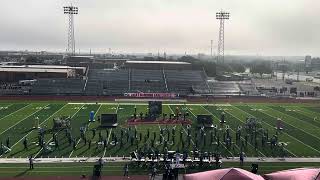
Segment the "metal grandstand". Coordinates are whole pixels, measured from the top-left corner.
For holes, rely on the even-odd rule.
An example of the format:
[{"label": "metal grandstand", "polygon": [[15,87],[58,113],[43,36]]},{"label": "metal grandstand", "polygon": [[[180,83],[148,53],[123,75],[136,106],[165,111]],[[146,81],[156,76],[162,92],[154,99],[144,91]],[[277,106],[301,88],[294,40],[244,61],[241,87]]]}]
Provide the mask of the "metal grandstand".
[{"label": "metal grandstand", "polygon": [[[259,80],[255,79],[234,81],[220,81],[208,78],[203,69],[193,69],[190,63],[178,62],[156,61],[121,61],[121,63],[98,64],[96,63],[89,64],[85,67],[72,68],[79,71],[76,76],[70,77],[52,77],[40,76],[37,78],[26,79],[26,81],[32,81],[32,83],[19,83],[15,82],[9,83],[4,83],[0,85],[0,95],[22,95],[26,94],[33,95],[77,95],[100,96],[123,96],[127,93],[175,93],[181,96],[196,96],[200,95],[211,96],[259,96],[263,95],[268,96],[291,96],[293,89],[295,89],[296,94],[300,96],[315,96],[319,95],[314,90],[314,86],[300,82],[294,83],[294,85],[289,85],[282,81],[264,80]],[[67,66],[47,66],[55,70],[67,70],[72,67]],[[27,68],[48,68],[44,66],[31,66]],[[282,92],[284,88],[288,91]],[[19,78],[25,76],[16,76]]]},{"label": "metal grandstand", "polygon": [[181,95],[198,94],[204,93],[208,94],[210,92],[206,74],[203,70],[194,70],[191,68],[189,63],[177,62],[161,62],[137,61],[130,62],[126,61],[126,66],[120,69],[116,68],[105,68],[106,66],[98,67],[100,66],[88,66],[86,73],[83,78],[41,78],[36,81],[30,90],[30,94],[37,95],[43,95],[47,94],[58,95],[88,95],[92,96],[111,95],[124,95],[124,93],[134,93],[138,92],[153,93],[177,93]]}]

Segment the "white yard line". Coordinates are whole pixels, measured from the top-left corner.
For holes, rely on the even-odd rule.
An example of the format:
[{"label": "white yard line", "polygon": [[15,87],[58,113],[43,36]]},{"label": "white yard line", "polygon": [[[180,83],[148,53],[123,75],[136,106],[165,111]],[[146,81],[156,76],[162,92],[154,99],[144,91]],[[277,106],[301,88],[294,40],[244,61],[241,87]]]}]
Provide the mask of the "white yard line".
[{"label": "white yard line", "polygon": [[[309,135],[311,135],[311,136],[316,138],[316,139],[320,140],[320,138],[308,132],[307,132],[300,128],[294,125],[293,125],[290,123],[286,121],[284,122],[304,132]],[[265,112],[261,112],[272,117],[276,119],[279,118],[272,115]],[[307,122],[299,120],[300,121],[303,123],[307,123]],[[280,113],[285,115],[287,115],[283,113],[278,111]],[[293,118],[295,117],[289,116]],[[271,108],[270,110],[272,110]],[[317,129],[319,129],[318,127]]]},{"label": "white yard line", "polygon": [[[182,128],[186,135],[187,134],[188,134],[186,130],[183,126],[182,124],[181,126]],[[174,112],[171,107],[172,106],[168,105],[169,108],[174,115]],[[193,113],[193,111],[192,113],[188,107],[189,112],[191,112],[191,114],[195,117],[196,117]],[[195,144],[193,140],[192,139],[191,137],[191,143],[194,145]]]},{"label": "white yard line", "polygon": [[[232,106],[235,108],[243,112],[248,115],[257,119],[259,118],[257,118],[251,114],[247,112],[242,110],[235,106]],[[286,151],[290,153],[296,157],[299,157],[296,155],[292,152],[286,148],[284,148]],[[265,122],[262,122],[265,124],[271,127],[272,129],[273,127],[272,126]]]},{"label": "white yard line", "polygon": [[116,114],[117,114],[119,109],[120,103],[117,103],[117,105]]},{"label": "white yard line", "polygon": [[[61,111],[63,109],[65,109],[63,108],[69,104],[66,104],[63,106],[57,111],[49,117],[39,124],[39,126],[40,126],[46,122],[51,118]],[[18,141],[11,147],[11,149],[15,146],[25,138],[33,132],[33,130],[32,130],[28,133]]]},{"label": "white yard line", "polygon": [[192,111],[189,107],[187,107],[188,111],[195,117],[197,117]]},{"label": "white yard line", "polygon": [[[315,151],[318,151],[316,152],[320,153],[320,151],[314,148],[309,145],[306,144],[292,136],[287,133],[283,132],[285,134],[293,139],[294,139],[299,142],[312,149]],[[263,113],[271,117],[275,118],[277,117],[270,116],[272,115],[266,114],[266,113],[262,111],[262,113]],[[248,106],[252,108],[254,108],[252,106],[248,105],[246,106]],[[267,124],[272,127],[269,123],[265,123]]]},{"label": "white yard line", "polygon": [[[219,120],[219,118],[217,117],[211,112],[202,106],[203,110],[204,109],[213,116],[217,119]],[[262,156],[267,157],[267,156],[262,153],[262,152],[258,150],[258,154],[259,152]],[[254,148],[254,146],[250,143],[248,143],[250,146]],[[224,112],[226,112],[232,116],[234,117],[236,116],[234,116],[228,112],[226,111]],[[236,132],[231,128],[230,128],[232,132]],[[241,122],[242,122],[238,117],[237,119]],[[245,140],[243,139],[245,138],[241,137],[242,140]],[[238,147],[239,151],[241,149],[236,145]]]},{"label": "white yard line", "polygon": [[[172,114],[173,113],[174,115],[174,112],[169,104],[168,106]],[[182,124],[181,126],[184,131],[186,135],[187,133],[187,132],[183,126]],[[191,143],[194,145],[195,144],[193,140],[192,139],[191,137]],[[160,126],[159,127],[160,129]]]},{"label": "white yard line", "polygon": [[[222,142],[221,144],[228,152],[229,154],[230,152],[230,155],[234,156],[232,152],[227,149],[223,144]],[[186,106],[187,110],[195,117],[197,116],[192,112],[190,108]],[[186,134],[187,134],[187,133],[186,129],[182,126],[183,129]],[[191,139],[192,144],[194,145],[195,144],[193,140]],[[172,108],[169,106],[170,110],[173,112]]]},{"label": "white yard line", "polygon": [[[112,129],[111,129],[108,136],[107,140],[107,144],[109,144],[110,137],[112,132]],[[106,146],[104,149],[104,152],[102,157],[105,157],[106,152],[107,148]]]},{"label": "white yard line", "polygon": [[9,114],[1,118],[0,121],[3,119],[7,118],[8,116],[12,116],[11,115],[16,113],[32,105],[33,104],[28,104],[30,105],[27,105]]},{"label": "white yard line", "polygon": [[[277,110],[271,109],[273,108],[265,107],[266,108],[272,111],[275,111],[283,115],[284,116],[286,116],[296,120],[298,122],[305,123],[303,124],[308,124],[310,126],[315,127],[311,129],[315,129],[319,131],[320,131],[320,128],[306,121],[303,121],[297,118],[282,112]],[[320,138],[319,137],[314,135],[311,133],[304,131],[304,130],[297,127],[297,130],[298,129],[299,129],[312,136],[320,140]],[[292,125],[290,126],[296,127],[296,126],[293,125],[286,121],[286,123]],[[273,115],[272,117],[274,117]]]},{"label": "white yard line", "polygon": [[[228,149],[223,143],[219,143],[228,151],[226,152],[230,153],[230,155],[234,157],[234,154],[230,151]],[[191,112],[191,113],[195,118],[196,116],[189,107],[187,107],[188,111]],[[201,107],[203,108],[202,105]]]},{"label": "white yard line", "polygon": [[[28,116],[15,123],[15,124],[11,126],[1,133],[0,134],[1,135],[6,132],[10,129],[18,124],[24,120],[30,117],[35,114],[41,110],[43,109],[40,109],[34,112]],[[50,104],[45,105],[47,106],[43,106],[46,107]]]},{"label": "white yard line", "polygon": [[[81,110],[84,105],[82,105],[71,117],[71,119]],[[42,150],[44,148],[42,148],[36,153],[37,154],[33,157],[36,158]],[[47,141],[49,142],[54,138],[52,137]],[[56,135],[58,132],[55,133],[55,134]]]},{"label": "white yard line", "polygon": [[[111,129],[108,136],[107,140],[107,144],[109,144],[110,137],[112,132],[112,129]],[[104,152],[102,157],[105,157],[106,152],[107,148],[108,147],[104,148]],[[119,102],[116,109],[116,115],[118,113],[119,107]]]},{"label": "white yard line", "polygon": [[[7,107],[5,108],[8,109],[13,105],[15,104],[8,104],[4,107]],[[23,104],[22,102],[21,104]],[[1,106],[3,107],[5,106]],[[21,109],[21,108],[20,107],[20,109]]]},{"label": "white yard line", "polygon": [[[100,104],[99,108],[97,110],[94,115],[95,118],[96,116],[96,115],[99,111],[102,105]],[[81,140],[81,138],[79,138],[79,141],[78,139],[77,143],[75,147],[77,147]],[[72,150],[69,156],[69,159],[71,157],[74,151],[75,150]],[[89,123],[88,128],[90,127],[91,123]]]},{"label": "white yard line", "polygon": [[[316,120],[313,118],[318,117],[320,117],[320,114],[317,114],[315,111],[314,113],[309,111],[310,110],[304,109],[300,108],[302,107],[297,107],[298,111],[294,111],[297,113],[303,115],[312,119],[316,122],[319,123],[320,121],[319,121],[320,119],[316,119]],[[286,108],[288,107],[282,106],[280,106]]]}]

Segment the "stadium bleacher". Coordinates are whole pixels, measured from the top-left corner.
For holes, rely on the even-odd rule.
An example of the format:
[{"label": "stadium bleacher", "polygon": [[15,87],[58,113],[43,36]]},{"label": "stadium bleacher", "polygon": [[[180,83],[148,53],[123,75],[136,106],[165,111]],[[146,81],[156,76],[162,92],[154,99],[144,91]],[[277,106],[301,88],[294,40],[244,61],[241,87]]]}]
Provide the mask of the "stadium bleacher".
[{"label": "stadium bleacher", "polygon": [[57,78],[53,79],[38,79],[33,86],[31,90],[31,94],[42,95],[66,95],[71,94],[78,95],[82,94],[83,91],[84,81],[83,79],[75,78],[70,79],[66,78]]},{"label": "stadium bleacher", "polygon": [[208,90],[205,80],[205,76],[203,71],[183,70],[182,71],[176,70],[154,70],[132,69],[122,69],[118,70],[110,69],[90,69],[88,75],[88,80],[85,92],[89,95],[115,95],[122,94],[128,92],[174,92],[186,95],[190,93],[192,88],[201,90],[206,89]]},{"label": "stadium bleacher", "polygon": [[169,91],[174,92],[180,92],[181,94],[196,93],[197,93],[197,89],[198,90],[204,91],[204,93],[208,93],[209,91],[208,87],[206,83],[206,76],[204,72],[203,71],[195,70],[165,70],[165,74],[167,81]]},{"label": "stadium bleacher", "polygon": [[256,88],[255,84],[251,81],[242,81],[244,82],[240,82],[238,83],[240,91],[244,94],[247,95],[255,96],[260,95],[259,91]]},{"label": "stadium bleacher", "polygon": [[88,73],[88,79],[86,87],[85,92],[88,95],[100,95],[117,94],[121,94],[128,91],[129,78],[128,71],[128,70],[123,69],[119,70],[109,69],[90,69]]},{"label": "stadium bleacher", "polygon": [[56,78],[38,79],[32,87],[30,91],[23,87],[11,86],[6,87],[3,84],[0,88],[0,94],[22,94],[28,92],[34,95],[44,95],[48,94],[53,95],[99,95],[122,95],[129,92],[163,93],[164,92],[176,93],[181,95],[202,94],[225,95],[251,95],[255,96],[260,94],[256,87],[255,83],[251,81],[207,81],[207,77],[205,72],[200,70],[164,70],[130,69],[119,69],[107,68],[109,69],[89,68],[86,78]]},{"label": "stadium bleacher", "polygon": [[155,92],[165,92],[167,91],[163,74],[164,73],[160,70],[139,70],[133,69],[131,70],[130,81],[130,90],[133,91]]},{"label": "stadium bleacher", "polygon": [[214,93],[216,95],[239,95],[240,91],[239,87],[237,83],[238,82],[230,81],[209,81],[208,84],[213,94]]},{"label": "stadium bleacher", "polygon": [[80,79],[78,78],[65,78],[43,79],[38,79],[31,89],[31,94],[40,95],[48,94],[67,95],[112,95],[123,95],[124,93],[133,92],[160,93],[168,92],[183,95],[202,93],[210,93],[209,86],[206,81],[207,77],[204,71],[200,70],[178,70],[154,69],[150,70],[146,69],[126,68],[122,69],[110,68],[102,69],[106,67],[99,68],[97,67],[91,67],[87,69],[87,73],[85,77]]},{"label": "stadium bleacher", "polygon": [[17,95],[28,94],[29,90],[29,87],[20,85],[17,83],[1,83],[0,86],[0,95]]}]

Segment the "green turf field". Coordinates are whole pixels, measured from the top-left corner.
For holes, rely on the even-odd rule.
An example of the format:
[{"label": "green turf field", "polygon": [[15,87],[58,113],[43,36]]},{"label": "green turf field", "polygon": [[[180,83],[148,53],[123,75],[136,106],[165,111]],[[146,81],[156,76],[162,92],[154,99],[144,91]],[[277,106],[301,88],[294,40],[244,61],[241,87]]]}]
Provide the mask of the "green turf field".
[{"label": "green turf field", "polygon": [[[154,151],[161,153],[171,150],[182,152],[188,152],[191,156],[191,151],[196,149],[202,152],[219,152],[223,157],[238,156],[240,151],[244,151],[247,157],[320,157],[320,106],[313,104],[264,104],[260,103],[212,104],[163,104],[162,111],[167,114],[175,113],[177,109],[182,113],[188,112],[192,124],[189,131],[187,125],[178,124],[172,125],[143,125],[127,126],[127,120],[134,112],[135,106],[138,114],[148,112],[148,103],[79,103],[57,102],[36,102],[16,101],[14,102],[0,102],[0,142],[5,147],[8,139],[10,151],[1,151],[1,158],[26,158],[31,155],[36,158],[45,157],[106,157],[129,156],[130,152],[137,150],[141,153],[147,154]],[[92,174],[93,163],[64,163],[36,164],[36,170],[28,170],[27,164],[0,164],[0,176],[12,177],[27,176],[60,176],[69,175]],[[279,162],[275,163],[259,162],[259,174],[300,167],[320,167],[320,163],[297,163]],[[102,129],[99,122],[88,123],[90,110],[95,112],[95,118],[104,113],[118,113],[119,127],[112,129]],[[71,127],[70,132],[75,141],[75,149],[69,142],[64,130],[52,132],[53,117],[71,116]],[[244,126],[248,117],[256,118],[259,122],[256,137],[243,128],[241,131],[240,140],[235,142],[238,126]],[[206,128],[203,132],[199,130],[196,118],[200,114],[212,115],[213,123],[217,125],[218,129]],[[103,170],[103,175],[122,175],[123,163],[117,162],[108,163]],[[262,134],[267,131],[269,138],[277,134],[279,144],[275,147],[271,147],[269,143],[262,145]],[[148,167],[138,167],[133,164],[130,168],[130,174],[137,174],[141,175],[148,174]],[[38,125],[45,129],[44,137],[45,149],[38,145],[39,129],[33,128]],[[80,127],[86,127],[85,138],[91,141],[91,147],[80,138]],[[214,168],[215,167],[194,168],[188,167],[185,173],[190,173]],[[231,147],[223,139],[226,133],[227,125],[232,139]],[[276,129],[277,118],[281,118],[284,128],[280,133]],[[240,166],[238,162],[223,162],[223,168]],[[219,122],[223,111],[227,122],[223,127]],[[52,145],[54,133],[59,141],[59,147]],[[242,168],[250,170],[251,163],[247,162]],[[98,143],[100,139],[108,143],[106,147]],[[23,143],[26,137],[29,149],[25,149]],[[245,144],[245,134],[251,135]],[[160,138],[160,129],[163,129],[163,139]],[[92,129],[96,129],[96,134],[93,138]]]},{"label": "green turf field", "polygon": [[[27,157],[31,155],[35,157],[91,157],[128,156],[130,152],[138,149],[145,152],[156,149],[161,152],[165,151],[164,143],[160,141],[160,128],[167,128],[162,137],[167,140],[168,150],[193,150],[195,147],[203,152],[218,152],[223,156],[237,156],[242,149],[248,157],[278,157],[282,156],[293,157],[320,157],[320,107],[315,105],[303,104],[198,104],[191,105],[179,104],[163,104],[163,113],[172,114],[178,107],[181,112],[189,112],[189,117],[192,121],[191,134],[190,139],[187,135],[187,125],[145,125],[127,126],[126,121],[134,112],[135,104],[138,112],[148,112],[147,103],[106,103],[96,104],[68,103],[56,102],[52,103],[46,102],[20,102],[9,103],[1,102],[0,107],[0,141],[6,147],[6,142],[9,137],[9,146],[11,150],[1,154],[1,157]],[[247,117],[256,117],[261,123],[260,131],[267,130],[270,137],[277,133],[275,128],[277,118],[282,118],[284,130],[278,133],[278,142],[283,142],[284,146],[273,148],[267,144],[263,147],[258,135],[256,140],[248,139],[247,145],[243,145],[245,131],[242,132],[241,141],[235,142],[236,131],[239,126],[243,126]],[[213,115],[214,123],[218,125],[221,112],[225,112],[227,124],[230,128],[230,134],[232,138],[232,146],[228,147],[222,140],[225,130],[219,126],[215,137],[212,129],[206,129],[202,135],[197,127],[196,115],[201,114]],[[76,141],[75,149],[69,143],[64,131],[54,132],[59,142],[59,149],[49,143],[53,141],[53,134],[51,130],[53,123],[53,118],[62,116],[71,116],[71,135]],[[117,113],[119,125],[116,129],[99,129],[99,122],[88,123],[90,111],[94,111],[96,116],[105,113]],[[33,129],[37,121],[45,130],[44,140],[47,148],[42,148],[38,145],[38,129]],[[83,125],[87,127],[85,135],[87,139],[91,141],[91,149],[80,137],[80,129]],[[101,138],[108,143],[106,148],[102,145],[98,145],[99,137],[101,133]],[[23,141],[26,137],[28,142],[28,149],[24,149]],[[92,129],[96,129],[96,137],[92,136]],[[217,136],[219,136],[221,143],[217,144]],[[114,140],[118,142],[115,146]]]},{"label": "green turf field", "polygon": [[[0,178],[5,177],[10,177],[33,176],[79,176],[83,174],[88,175],[92,175],[94,163],[50,163],[48,164],[35,164],[34,170],[29,170],[28,164],[0,164]],[[265,174],[277,171],[288,169],[298,168],[305,167],[320,167],[320,163],[269,163],[263,162],[259,164],[259,174]],[[102,173],[105,176],[123,176],[123,171],[124,163],[108,163],[103,166]],[[148,175],[151,171],[149,167],[145,167],[143,166],[139,167],[132,165],[129,166],[129,175]],[[239,167],[247,170],[250,171],[251,167],[251,163],[246,163],[241,167],[240,167],[238,162],[236,163],[230,162],[226,162],[222,164],[222,168]],[[179,173],[185,174],[212,169],[215,169],[211,167],[205,167],[201,169],[197,168],[189,168]],[[159,168],[158,174],[164,173],[163,169]]]}]

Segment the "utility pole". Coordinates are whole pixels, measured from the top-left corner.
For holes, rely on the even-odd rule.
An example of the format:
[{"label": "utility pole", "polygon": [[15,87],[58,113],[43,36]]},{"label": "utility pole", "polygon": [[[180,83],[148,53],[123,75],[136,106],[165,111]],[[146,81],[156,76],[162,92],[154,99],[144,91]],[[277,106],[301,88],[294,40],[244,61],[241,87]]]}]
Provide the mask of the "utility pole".
[{"label": "utility pole", "polygon": [[211,59],[213,59],[213,40],[211,40],[211,51],[210,56],[211,54]]},{"label": "utility pole", "polygon": [[68,36],[67,53],[70,55],[75,55],[75,38],[74,21],[74,15],[78,14],[78,7],[72,6],[72,4],[69,6],[67,6],[63,7],[64,11],[65,12],[63,13],[68,15]]},{"label": "utility pole", "polygon": [[217,62],[220,63],[224,63],[224,21],[229,19],[230,14],[231,13],[220,10],[222,11],[216,13],[216,19],[220,21],[219,33],[218,46],[218,57]]}]

